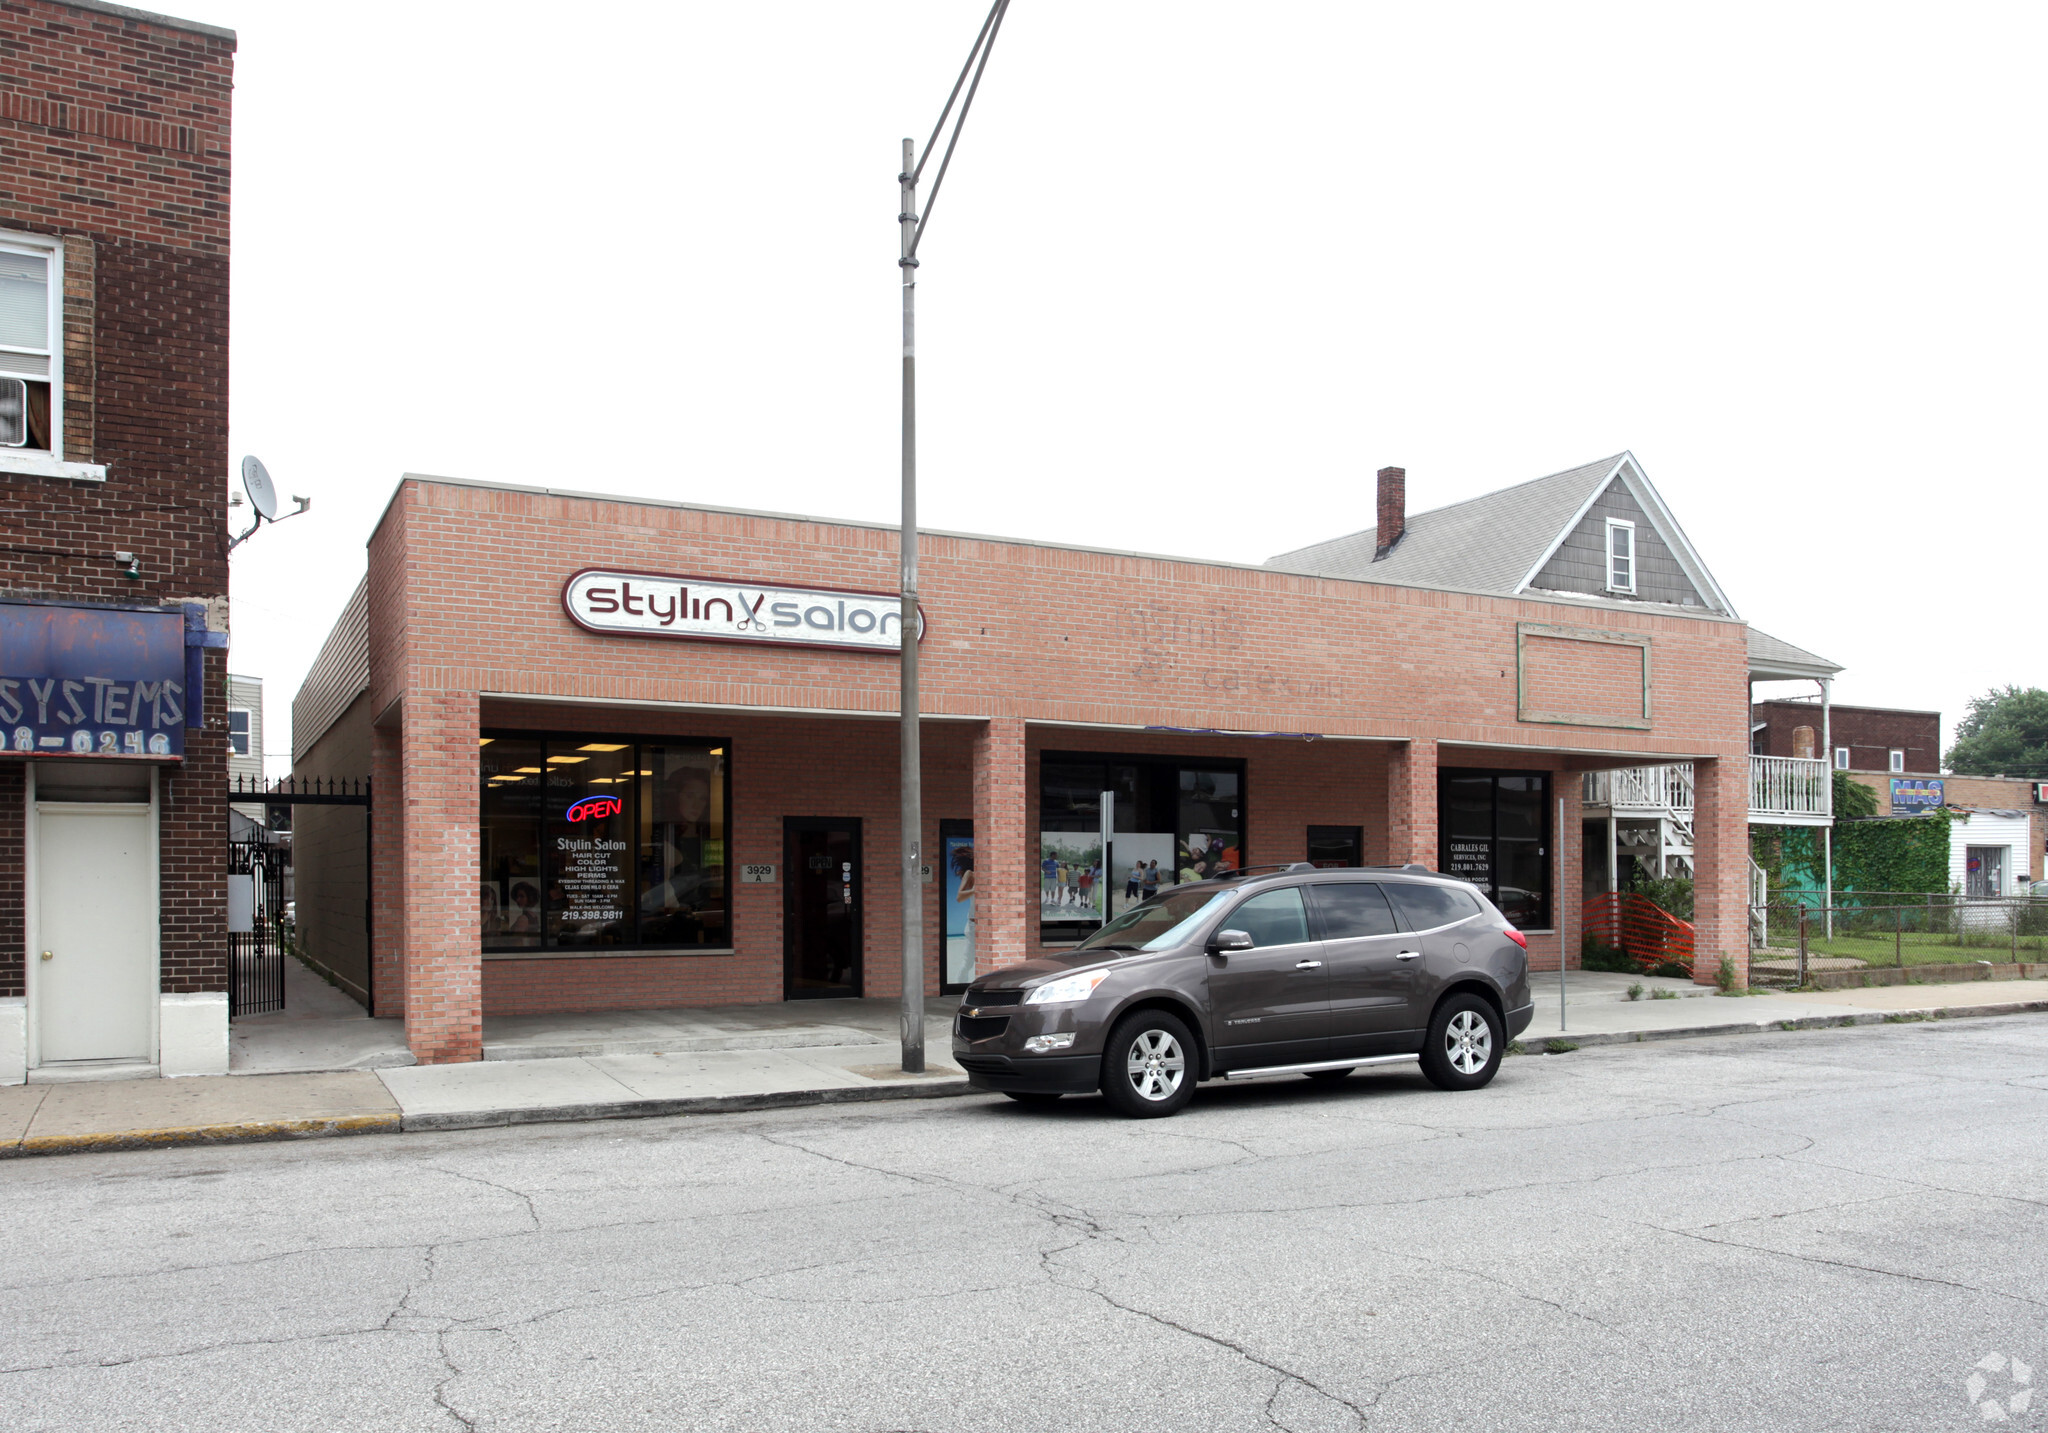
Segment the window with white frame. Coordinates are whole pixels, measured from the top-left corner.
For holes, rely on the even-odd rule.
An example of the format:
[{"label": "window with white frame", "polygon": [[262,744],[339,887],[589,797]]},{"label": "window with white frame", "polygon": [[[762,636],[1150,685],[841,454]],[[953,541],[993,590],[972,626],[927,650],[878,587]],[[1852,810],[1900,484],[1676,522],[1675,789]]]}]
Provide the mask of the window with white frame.
[{"label": "window with white frame", "polygon": [[1837,747],[1834,753],[1834,766],[1840,770],[1848,770],[1850,766],[1850,747]]},{"label": "window with white frame", "polygon": [[231,751],[234,755],[246,757],[251,754],[251,711],[244,709],[230,709],[228,713],[228,732]]},{"label": "window with white frame", "polygon": [[10,233],[0,237],[0,449],[39,450],[61,457],[62,389],[62,251],[58,243]]},{"label": "window with white frame", "polygon": [[1905,771],[1905,754],[1903,750],[1891,749],[1889,753],[1889,770],[1894,773],[1899,773]]},{"label": "window with white frame", "polygon": [[1635,525],[1631,521],[1610,518],[1606,520],[1607,578],[1607,591],[1632,594],[1636,591],[1636,566]]}]

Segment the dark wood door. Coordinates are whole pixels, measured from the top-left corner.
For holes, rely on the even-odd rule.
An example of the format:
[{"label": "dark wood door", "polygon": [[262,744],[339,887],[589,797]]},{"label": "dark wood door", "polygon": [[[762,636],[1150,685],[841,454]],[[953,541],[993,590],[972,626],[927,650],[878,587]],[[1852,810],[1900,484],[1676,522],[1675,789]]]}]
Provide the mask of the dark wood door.
[{"label": "dark wood door", "polygon": [[862,993],[862,938],[864,897],[862,889],[861,832],[858,818],[786,818],[785,823],[785,994],[787,999],[859,997]]}]

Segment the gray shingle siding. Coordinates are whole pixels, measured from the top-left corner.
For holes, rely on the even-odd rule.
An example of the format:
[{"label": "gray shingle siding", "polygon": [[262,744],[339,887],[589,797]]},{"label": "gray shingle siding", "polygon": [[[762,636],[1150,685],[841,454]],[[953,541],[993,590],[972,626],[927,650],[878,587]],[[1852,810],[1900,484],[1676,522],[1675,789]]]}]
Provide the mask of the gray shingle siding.
[{"label": "gray shingle siding", "polygon": [[1636,545],[1636,589],[1633,600],[1712,608],[1713,604],[1694,585],[1648,514],[1618,475],[1598,498],[1532,582],[1534,588],[1599,595],[1614,600],[1631,600],[1630,594],[1608,592],[1606,585],[1606,520],[1611,518],[1634,522]]}]

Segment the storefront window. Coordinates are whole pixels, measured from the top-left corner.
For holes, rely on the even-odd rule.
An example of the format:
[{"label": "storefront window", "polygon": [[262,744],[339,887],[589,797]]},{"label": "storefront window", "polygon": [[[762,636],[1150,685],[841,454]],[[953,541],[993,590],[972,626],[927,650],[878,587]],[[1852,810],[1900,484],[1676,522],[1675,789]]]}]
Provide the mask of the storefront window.
[{"label": "storefront window", "polygon": [[[1243,866],[1243,764],[1149,756],[1046,753],[1040,763],[1039,868],[1041,939],[1054,945],[1075,941],[1165,888]],[[1101,796],[1106,791],[1114,795],[1113,837],[1106,851],[1101,840]]]},{"label": "storefront window", "polygon": [[1548,855],[1549,776],[1545,773],[1448,771],[1440,773],[1441,870],[1477,885],[1517,927],[1544,930],[1552,925],[1550,870]]},{"label": "storefront window", "polygon": [[537,949],[541,943],[540,817],[543,768],[542,744],[536,740],[506,737],[486,737],[480,754],[481,794],[481,919],[485,949]]},{"label": "storefront window", "polygon": [[481,748],[481,900],[484,949],[505,952],[549,949],[730,947],[725,851],[728,793],[723,742],[645,742],[586,736],[555,738],[486,733]]},{"label": "storefront window", "polygon": [[651,944],[726,944],[724,758],[723,748],[649,746],[641,748],[639,850],[641,863],[639,909],[641,940]]}]

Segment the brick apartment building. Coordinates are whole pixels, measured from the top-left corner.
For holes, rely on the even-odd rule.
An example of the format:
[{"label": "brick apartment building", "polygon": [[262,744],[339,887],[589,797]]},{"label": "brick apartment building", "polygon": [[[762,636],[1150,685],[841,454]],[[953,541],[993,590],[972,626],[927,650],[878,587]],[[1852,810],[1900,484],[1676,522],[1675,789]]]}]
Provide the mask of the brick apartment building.
[{"label": "brick apartment building", "polygon": [[1971,814],[1951,831],[1950,885],[1961,894],[1983,898],[2022,894],[2029,882],[2042,879],[2048,852],[2048,804],[2041,801],[2042,784],[2032,780],[1991,776],[1957,776],[1941,765],[1940,712],[1820,703],[1802,700],[1756,702],[1752,710],[1752,751],[1760,756],[1821,758],[1875,792],[1879,817],[1906,817],[1940,805]]},{"label": "brick apartment building", "polygon": [[[1401,471],[1381,473],[1376,527],[1251,567],[939,532],[922,537],[927,989],[936,992],[1079,937],[1156,869],[1161,885],[1248,863],[1425,864],[1473,879],[1525,930],[1538,969],[1578,958],[1582,777],[1587,771],[1691,763],[1700,978],[1726,956],[1745,970],[1750,761],[1745,723],[1754,641],[1631,456],[1625,454],[1435,511],[1408,515]],[[885,993],[899,987],[895,530],[878,525],[406,476],[369,539],[367,573],[294,702],[294,767],[303,779],[375,777],[373,869],[363,870],[357,812],[298,812],[297,857],[303,949],[380,1014],[402,1015],[420,1061],[476,1060],[491,1016]],[[1101,849],[1102,794],[1114,796],[1110,850]]]},{"label": "brick apartment building", "polygon": [[1814,700],[1782,699],[1756,703],[1752,712],[1752,750],[1756,755],[1817,758],[1829,761],[1834,769],[1859,772],[1938,773],[1940,769],[1940,713],[1831,703],[1825,710]]},{"label": "brick apartment building", "polygon": [[89,0],[0,2],[0,485],[5,513],[0,564],[0,1082],[126,1063],[175,1073],[227,1068],[224,782],[228,740],[222,702],[229,579],[225,547],[228,398],[230,115],[235,35],[226,30]]}]

